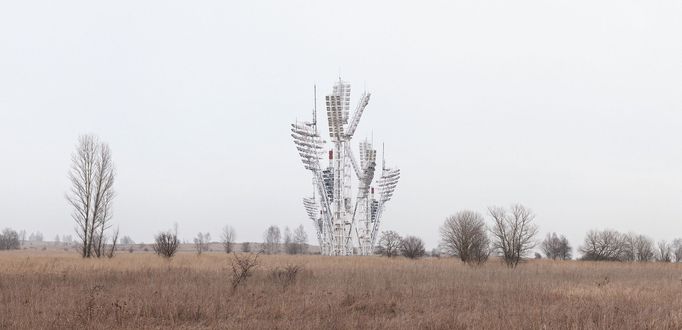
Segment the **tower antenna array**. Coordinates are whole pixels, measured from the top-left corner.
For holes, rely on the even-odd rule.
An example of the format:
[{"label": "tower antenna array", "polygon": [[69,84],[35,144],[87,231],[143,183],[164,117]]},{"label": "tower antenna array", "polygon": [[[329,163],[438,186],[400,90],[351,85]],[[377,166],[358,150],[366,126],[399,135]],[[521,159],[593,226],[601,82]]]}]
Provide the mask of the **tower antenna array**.
[{"label": "tower antenna array", "polygon": [[[351,85],[340,78],[334,85],[330,94],[325,96],[329,135],[331,140],[329,148],[318,130],[317,117],[316,85],[314,85],[314,98],[313,117],[311,122],[295,123],[291,125],[292,137],[306,169],[310,171],[313,177],[313,195],[302,199],[305,209],[316,230],[322,255],[368,255],[372,253],[379,231],[381,216],[386,204],[392,197],[400,177],[400,169],[387,167],[382,149],[382,169],[380,177],[375,180],[375,171],[377,164],[377,151],[367,139],[359,143],[359,158],[355,157],[351,146],[351,142],[371,95],[366,90],[362,95],[351,116],[350,109],[350,97]],[[329,162],[323,168],[322,161],[326,150]]]}]

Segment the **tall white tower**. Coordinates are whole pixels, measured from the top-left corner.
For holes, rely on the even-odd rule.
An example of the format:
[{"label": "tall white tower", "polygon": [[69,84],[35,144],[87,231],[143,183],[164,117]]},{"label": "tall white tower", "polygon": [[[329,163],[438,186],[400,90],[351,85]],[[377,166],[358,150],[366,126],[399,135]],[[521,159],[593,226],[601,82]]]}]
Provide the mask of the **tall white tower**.
[{"label": "tall white tower", "polygon": [[[360,157],[358,162],[352,152],[351,141],[363,113],[369,101],[370,93],[363,93],[351,117],[350,112],[350,84],[339,79],[325,100],[330,140],[329,150],[326,146],[326,141],[322,140],[317,126],[316,105],[311,122],[298,123],[292,124],[292,137],[306,169],[313,173],[313,195],[303,199],[304,206],[310,219],[314,222],[322,255],[371,255],[378,234],[381,216],[385,203],[391,199],[400,176],[400,170],[386,167],[382,160],[381,176],[374,181],[377,151],[366,138],[359,146]],[[329,164],[322,168],[321,161],[326,154]],[[353,186],[356,186],[357,196],[353,196]],[[352,182],[355,176],[358,183]]]}]

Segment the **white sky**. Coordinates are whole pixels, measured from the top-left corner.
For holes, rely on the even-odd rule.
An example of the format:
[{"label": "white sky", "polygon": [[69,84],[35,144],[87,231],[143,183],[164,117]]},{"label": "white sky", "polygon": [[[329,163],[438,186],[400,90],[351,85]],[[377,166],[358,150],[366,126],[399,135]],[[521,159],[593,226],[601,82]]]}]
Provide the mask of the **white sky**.
[{"label": "white sky", "polygon": [[320,96],[326,94],[339,75],[354,85],[353,102],[365,86],[373,95],[356,137],[373,136],[376,143],[386,142],[388,162],[403,171],[394,199],[387,205],[382,228],[423,237],[431,249],[438,241],[438,229],[446,216],[464,208],[484,212],[487,206],[520,202],[534,209],[543,236],[548,231],[565,233],[576,248],[587,230],[607,228],[642,233],[661,240],[682,236],[682,6],[680,1],[468,1],[334,1],[110,1],[5,1],[0,4],[0,227],[42,231],[49,240],[56,234],[73,234],[71,212],[64,198],[70,157],[79,134],[95,133],[111,145],[118,172],[114,222],[136,241],[150,242],[154,234],[178,223],[182,238],[189,239],[199,231],[210,231],[215,239],[226,223],[235,226],[239,240],[260,241],[268,224],[293,227],[304,223],[314,244],[314,233],[300,200],[311,191],[309,173],[303,169],[288,132],[290,121],[308,118],[312,103],[312,84],[317,83]]}]

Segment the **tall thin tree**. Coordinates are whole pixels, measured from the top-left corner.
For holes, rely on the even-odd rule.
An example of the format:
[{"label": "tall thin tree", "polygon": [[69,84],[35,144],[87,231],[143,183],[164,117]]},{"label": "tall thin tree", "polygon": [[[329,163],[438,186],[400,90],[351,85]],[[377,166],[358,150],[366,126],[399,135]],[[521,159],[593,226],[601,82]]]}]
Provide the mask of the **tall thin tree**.
[{"label": "tall thin tree", "polygon": [[115,171],[110,149],[107,144],[101,143],[95,135],[84,135],[79,138],[76,150],[72,156],[72,164],[68,176],[71,183],[71,190],[66,196],[68,202],[73,208],[72,216],[76,224],[77,237],[81,242],[81,256],[88,258],[94,256],[104,256],[103,249],[106,243],[105,232],[110,226],[110,222],[112,215],[112,202],[115,195],[113,187],[115,175]]}]

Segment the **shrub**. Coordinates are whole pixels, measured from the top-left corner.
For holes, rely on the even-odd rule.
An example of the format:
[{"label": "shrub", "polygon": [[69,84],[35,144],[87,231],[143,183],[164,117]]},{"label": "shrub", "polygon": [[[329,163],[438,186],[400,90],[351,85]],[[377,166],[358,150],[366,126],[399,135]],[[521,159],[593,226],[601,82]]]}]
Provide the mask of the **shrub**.
[{"label": "shrub", "polygon": [[401,254],[406,257],[411,259],[415,259],[420,258],[424,256],[425,252],[423,241],[419,238],[414,236],[406,236],[402,241],[400,247]]},{"label": "shrub", "polygon": [[[176,234],[168,232],[158,234],[155,238],[155,242],[153,246],[154,251],[159,255],[166,258],[170,258],[174,256],[177,251],[179,245],[179,241]],[[146,247],[144,251],[147,251]]]},{"label": "shrub", "polygon": [[234,253],[234,257],[231,264],[232,272],[232,286],[233,290],[237,288],[240,284],[245,282],[247,279],[253,275],[253,271],[258,267],[258,254],[245,254],[240,257],[238,254]]}]

